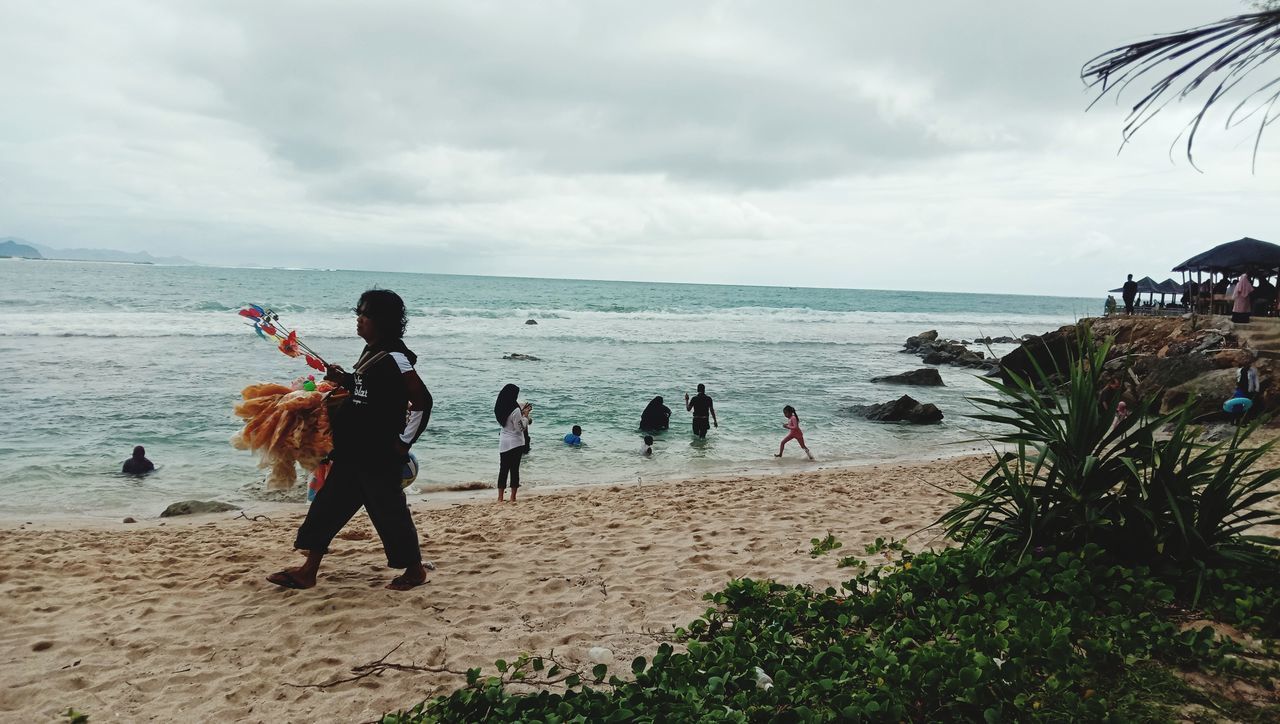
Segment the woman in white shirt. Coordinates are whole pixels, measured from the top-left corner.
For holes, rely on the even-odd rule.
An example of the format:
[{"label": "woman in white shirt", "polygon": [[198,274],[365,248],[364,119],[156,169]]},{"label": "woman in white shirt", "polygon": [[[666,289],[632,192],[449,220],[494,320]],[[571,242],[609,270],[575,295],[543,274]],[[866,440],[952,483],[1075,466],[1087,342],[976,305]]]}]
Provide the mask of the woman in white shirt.
[{"label": "woman in white shirt", "polygon": [[530,422],[531,404],[526,403],[522,406],[518,403],[519,387],[513,384],[506,384],[498,395],[494,408],[495,419],[502,427],[499,438],[500,469],[498,479],[498,501],[503,502],[509,476],[511,489],[511,501],[515,503],[517,491],[520,485],[519,468],[525,445],[525,434]]}]

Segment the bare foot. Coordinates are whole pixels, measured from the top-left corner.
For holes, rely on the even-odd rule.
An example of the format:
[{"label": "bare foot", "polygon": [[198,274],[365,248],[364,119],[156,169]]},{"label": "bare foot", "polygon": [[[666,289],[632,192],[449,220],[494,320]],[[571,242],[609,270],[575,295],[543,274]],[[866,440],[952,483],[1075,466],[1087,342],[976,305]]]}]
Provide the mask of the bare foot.
[{"label": "bare foot", "polygon": [[291,589],[308,589],[316,585],[316,573],[300,567],[283,570],[269,575],[265,579],[280,587]]},{"label": "bare foot", "polygon": [[405,573],[392,579],[390,583],[385,587],[390,590],[401,591],[406,591],[426,583],[426,576],[427,572],[425,566],[420,563],[413,567],[406,569]]},{"label": "bare foot", "polygon": [[776,454],[773,456],[779,458],[782,457],[782,453],[777,453],[779,454]]}]

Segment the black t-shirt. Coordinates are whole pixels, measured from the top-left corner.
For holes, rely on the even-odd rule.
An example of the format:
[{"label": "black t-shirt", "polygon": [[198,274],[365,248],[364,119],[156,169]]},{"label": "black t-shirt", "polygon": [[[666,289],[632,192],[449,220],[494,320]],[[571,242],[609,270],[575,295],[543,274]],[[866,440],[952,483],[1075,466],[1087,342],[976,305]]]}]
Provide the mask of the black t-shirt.
[{"label": "black t-shirt", "polygon": [[405,429],[408,403],[408,389],[404,383],[402,366],[415,364],[417,356],[398,340],[392,343],[375,348],[367,346],[361,356],[361,362],[384,350],[387,354],[361,372],[349,373],[343,383],[352,394],[333,418],[334,450],[337,458],[351,457],[365,459],[400,458],[398,447],[401,432]]},{"label": "black t-shirt", "polygon": [[1137,283],[1131,280],[1124,283],[1122,295],[1126,298],[1132,298],[1136,296],[1137,292]]},{"label": "black t-shirt", "polygon": [[150,472],[155,469],[153,463],[148,459],[144,457],[132,457],[123,462],[122,472],[126,474],[141,475]]},{"label": "black t-shirt", "polygon": [[700,393],[691,398],[690,402],[693,416],[696,417],[708,417],[713,406],[712,398],[704,393]]}]

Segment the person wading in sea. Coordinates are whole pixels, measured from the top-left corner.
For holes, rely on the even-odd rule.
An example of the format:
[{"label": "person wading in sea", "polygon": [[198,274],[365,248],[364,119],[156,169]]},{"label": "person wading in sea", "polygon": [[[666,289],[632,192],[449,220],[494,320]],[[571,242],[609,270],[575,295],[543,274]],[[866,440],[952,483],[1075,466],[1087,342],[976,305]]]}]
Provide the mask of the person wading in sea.
[{"label": "person wading in sea", "polygon": [[697,394],[692,398],[685,392],[686,411],[692,411],[693,417],[692,424],[693,434],[704,440],[710,428],[709,421],[718,429],[718,424],[712,398],[705,394],[705,385],[700,383],[697,387]]}]

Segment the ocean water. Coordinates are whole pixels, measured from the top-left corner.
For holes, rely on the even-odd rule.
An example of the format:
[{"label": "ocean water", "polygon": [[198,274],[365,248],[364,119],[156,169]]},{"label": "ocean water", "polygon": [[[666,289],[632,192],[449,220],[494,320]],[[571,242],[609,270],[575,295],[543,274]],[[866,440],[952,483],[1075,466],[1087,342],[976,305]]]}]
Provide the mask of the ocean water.
[{"label": "ocean water", "polygon": [[[916,388],[871,384],[869,378],[920,367],[919,358],[900,352],[904,338],[932,328],[950,339],[1041,333],[1097,312],[1099,300],[1003,295],[500,278],[402,273],[155,266],[0,259],[0,425],[0,517],[44,515],[151,516],[176,500],[195,498],[248,502],[262,496],[264,474],[250,453],[233,449],[228,440],[241,426],[231,410],[245,385],[267,381],[286,383],[310,370],[255,336],[235,311],[250,301],[268,305],[326,359],[350,367],[361,347],[351,310],[362,290],[376,286],[400,292],[411,313],[406,343],[420,355],[418,370],[436,400],[429,427],[413,450],[422,464],[416,488],[427,492],[460,482],[494,480],[497,468],[497,427],[490,412],[497,390],[511,381],[534,406],[533,449],[521,469],[525,485],[605,483],[812,467],[793,442],[782,461],[772,457],[782,436],[782,405],[794,405],[819,465],[952,455],[984,428],[964,416],[974,410],[965,398],[986,389],[971,370],[942,367],[943,388]],[[850,405],[887,401],[905,393],[940,406],[946,417],[941,425],[918,427],[870,423],[844,411]],[[692,439],[682,401],[701,381],[714,399],[720,422],[705,442]],[[674,410],[672,430],[657,436],[652,459],[638,457],[640,412],[656,394]],[[120,463],[140,443],[160,470],[140,480],[119,475]],[[581,424],[586,447],[572,450],[559,442],[573,424]],[[540,361],[504,361],[504,353],[539,356]]]}]

